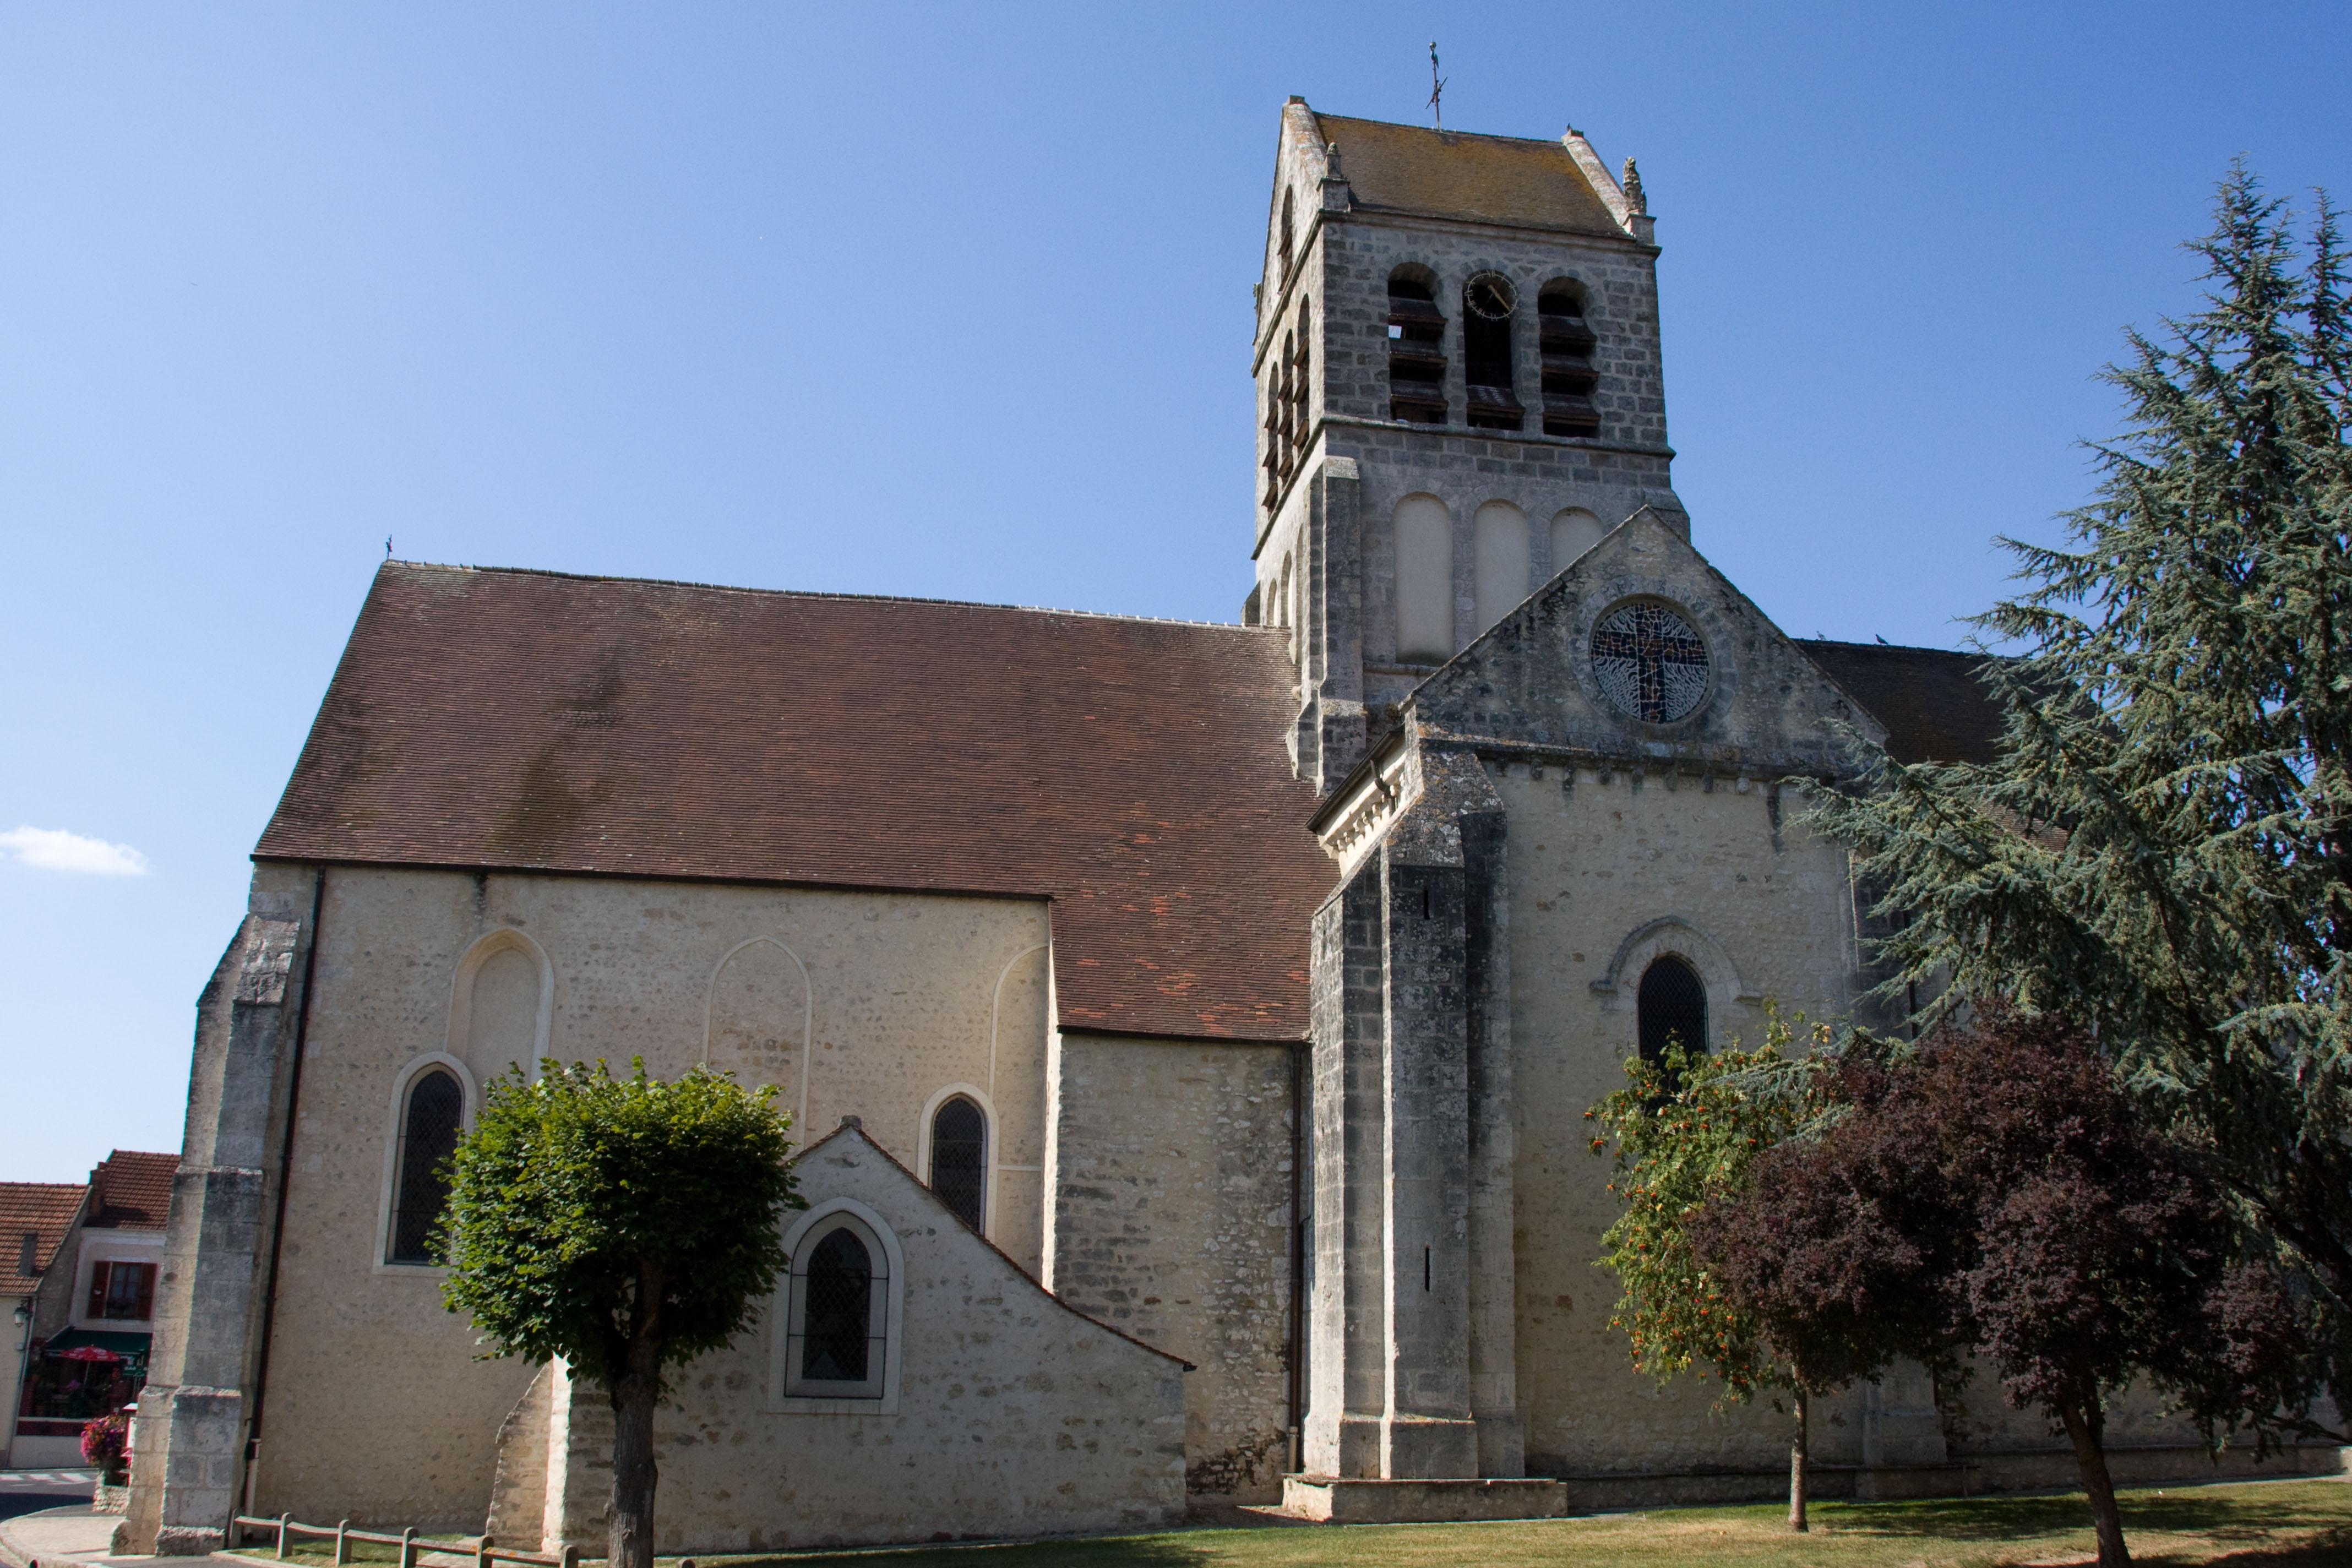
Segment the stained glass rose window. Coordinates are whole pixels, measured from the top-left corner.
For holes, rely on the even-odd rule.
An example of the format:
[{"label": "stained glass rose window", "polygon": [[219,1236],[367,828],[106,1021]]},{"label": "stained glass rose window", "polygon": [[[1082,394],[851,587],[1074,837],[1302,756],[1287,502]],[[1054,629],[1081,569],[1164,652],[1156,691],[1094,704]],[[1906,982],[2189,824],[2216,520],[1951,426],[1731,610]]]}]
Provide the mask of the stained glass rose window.
[{"label": "stained glass rose window", "polygon": [[1709,668],[1706,647],[1687,622],[1670,606],[1656,602],[1637,601],[1611,611],[1594,628],[1591,644],[1592,668],[1598,683],[1609,700],[1627,714],[1654,722],[1670,722],[1686,716],[1698,707],[1708,689]]}]

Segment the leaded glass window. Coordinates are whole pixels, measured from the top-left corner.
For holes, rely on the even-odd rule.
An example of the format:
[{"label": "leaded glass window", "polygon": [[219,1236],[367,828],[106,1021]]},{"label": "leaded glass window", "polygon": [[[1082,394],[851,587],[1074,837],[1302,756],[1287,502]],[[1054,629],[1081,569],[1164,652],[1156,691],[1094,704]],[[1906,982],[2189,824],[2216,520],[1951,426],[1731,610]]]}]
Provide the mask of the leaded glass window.
[{"label": "leaded glass window", "polygon": [[1669,605],[1652,601],[1637,601],[1611,611],[1594,629],[1591,644],[1592,670],[1604,696],[1624,713],[1653,722],[1672,722],[1694,712],[1706,695],[1709,679],[1708,657],[1704,644],[1684,617]]},{"label": "leaded glass window", "polygon": [[979,1107],[966,1096],[956,1095],[940,1105],[932,1120],[930,1148],[930,1185],[942,1203],[970,1227],[978,1232],[984,1229],[985,1120]]},{"label": "leaded glass window", "polygon": [[440,1261],[434,1249],[435,1232],[447,1202],[449,1181],[446,1163],[454,1152],[461,1130],[464,1095],[457,1078],[437,1067],[418,1075],[411,1083],[402,1121],[388,1259],[396,1263],[435,1263]]},{"label": "leaded glass window", "polygon": [[868,1374],[868,1331],[873,1313],[873,1272],[868,1250],[850,1230],[837,1227],[817,1244],[807,1271],[802,1376],[806,1379],[833,1382],[864,1382]]},{"label": "leaded glass window", "polygon": [[887,1257],[881,1244],[866,1226],[845,1215],[829,1215],[797,1244],[791,1272],[792,1295],[782,1368],[786,1394],[804,1397],[868,1399],[883,1396],[887,1353],[891,1284]]}]

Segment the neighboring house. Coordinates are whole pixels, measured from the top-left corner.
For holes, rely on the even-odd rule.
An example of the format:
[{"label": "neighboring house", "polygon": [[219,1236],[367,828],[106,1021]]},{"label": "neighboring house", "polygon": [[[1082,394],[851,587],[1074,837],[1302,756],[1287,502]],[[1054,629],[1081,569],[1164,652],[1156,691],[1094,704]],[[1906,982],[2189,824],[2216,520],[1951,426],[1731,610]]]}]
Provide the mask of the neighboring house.
[{"label": "neighboring house", "polygon": [[83,1184],[0,1183],[0,1308],[10,1315],[5,1363],[0,1364],[0,1395],[11,1418],[5,1433],[0,1435],[0,1467],[12,1468],[33,1461],[17,1459],[14,1446],[17,1436],[16,1415],[20,1406],[38,1293],[78,1221],[88,1189]]},{"label": "neighboring house", "polygon": [[13,1184],[0,1189],[0,1208],[16,1245],[9,1260],[16,1271],[2,1288],[22,1290],[16,1301],[26,1316],[9,1370],[14,1418],[6,1457],[11,1468],[79,1466],[81,1432],[89,1420],[132,1404],[146,1378],[167,1211],[177,1154],[117,1150],[95,1168],[86,1186]]}]

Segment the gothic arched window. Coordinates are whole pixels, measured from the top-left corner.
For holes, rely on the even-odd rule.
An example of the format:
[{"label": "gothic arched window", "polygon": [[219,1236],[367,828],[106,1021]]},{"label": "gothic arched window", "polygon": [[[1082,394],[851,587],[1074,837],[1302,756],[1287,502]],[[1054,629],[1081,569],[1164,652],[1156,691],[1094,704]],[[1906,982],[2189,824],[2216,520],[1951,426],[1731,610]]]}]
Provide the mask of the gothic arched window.
[{"label": "gothic arched window", "polygon": [[1279,232],[1279,258],[1282,275],[1286,278],[1292,267],[1294,240],[1294,192],[1286,187],[1283,196]]},{"label": "gothic arched window", "polygon": [[930,1135],[930,1187],[944,1205],[975,1232],[984,1230],[986,1119],[978,1106],[969,1098],[957,1094],[941,1104],[933,1115]]},{"label": "gothic arched window", "polygon": [[869,1399],[881,1396],[885,1380],[890,1284],[887,1254],[863,1224],[845,1213],[827,1216],[800,1242],[792,1265],[792,1292],[785,1352],[787,1394],[797,1396]]},{"label": "gothic arched window", "polygon": [[457,1077],[437,1066],[417,1075],[409,1086],[400,1126],[388,1262],[428,1264],[440,1262],[434,1247],[435,1232],[447,1201],[449,1182],[445,1163],[454,1150],[461,1131],[464,1094]]},{"label": "gothic arched window", "polygon": [[1661,1061],[1670,1040],[1678,1043],[1690,1052],[1707,1049],[1706,997],[1703,982],[1686,960],[1673,954],[1663,954],[1646,968],[1639,984],[1637,1004],[1640,1056],[1647,1062]]}]

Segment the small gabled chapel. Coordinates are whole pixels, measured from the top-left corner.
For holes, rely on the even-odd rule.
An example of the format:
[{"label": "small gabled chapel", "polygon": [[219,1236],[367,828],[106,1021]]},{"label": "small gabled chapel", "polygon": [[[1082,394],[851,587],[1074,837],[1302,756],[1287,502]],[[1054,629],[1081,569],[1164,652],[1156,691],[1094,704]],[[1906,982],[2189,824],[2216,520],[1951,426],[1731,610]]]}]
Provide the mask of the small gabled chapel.
[{"label": "small gabled chapel", "polygon": [[[435,1172],[497,1074],[546,1058],[712,1066],[778,1090],[796,1119],[802,1213],[759,1329],[688,1370],[660,1415],[660,1551],[730,1551],[1156,1527],[1202,1499],[1280,1503],[1318,1519],[1491,1517],[1666,1500],[1769,1496],[1785,1481],[1786,1418],[1634,1376],[1594,1256],[1614,1209],[1581,1119],[1636,1051],[1758,1035],[1768,1000],[1825,1019],[1866,1008],[1868,897],[1803,819],[1804,790],[1849,777],[1848,730],[1909,759],[1986,757],[1998,731],[1967,655],[1791,639],[1705,560],[1670,478],[1652,219],[1630,160],[1614,175],[1581,133],[1525,141],[1325,116],[1295,99],[1282,110],[1253,345],[1258,437],[1240,625],[386,562],[255,857],[250,905],[202,999],[126,1546],[205,1551],[234,1512],[463,1531],[532,1547],[595,1541],[609,1479],[609,1412],[561,1365],[478,1360],[468,1325],[443,1310],[429,1237],[446,1194]],[[1876,1495],[2066,1476],[2064,1445],[1978,1389],[1962,1403],[1903,1376],[1843,1395],[1813,1441],[1830,1489]],[[2109,1434],[2153,1467],[2203,1458],[2187,1429],[2126,1405]]]}]

